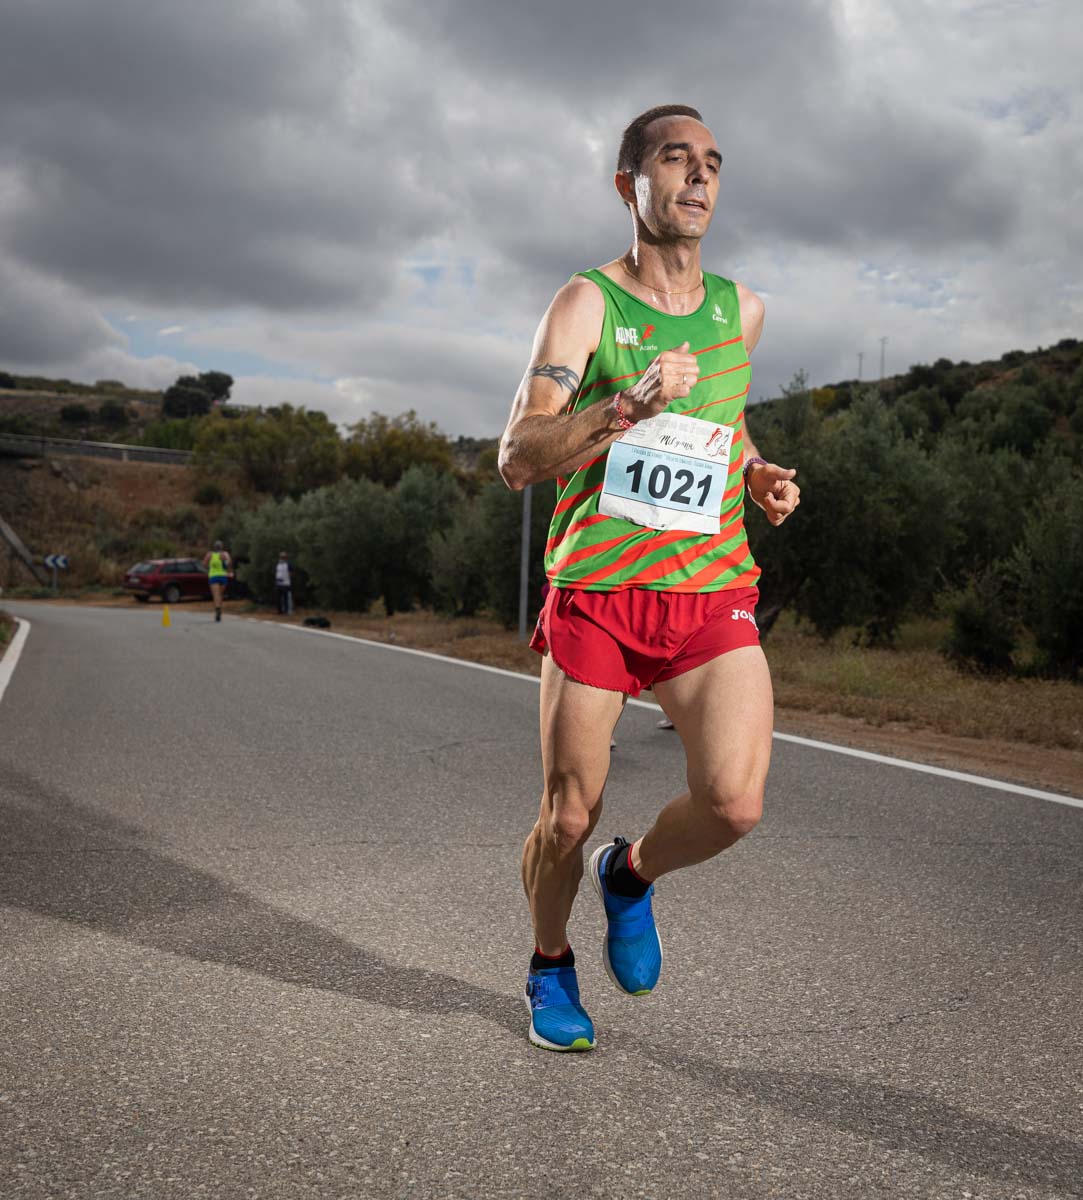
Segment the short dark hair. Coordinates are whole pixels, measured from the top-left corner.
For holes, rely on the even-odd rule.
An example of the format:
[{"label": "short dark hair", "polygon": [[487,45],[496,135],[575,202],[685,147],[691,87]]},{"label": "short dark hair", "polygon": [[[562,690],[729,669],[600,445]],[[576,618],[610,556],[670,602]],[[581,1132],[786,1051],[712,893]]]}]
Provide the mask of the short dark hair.
[{"label": "short dark hair", "polygon": [[703,119],[701,113],[693,107],[676,104],[655,106],[636,117],[625,129],[620,144],[617,163],[617,171],[625,173],[635,173],[639,171],[647,143],[646,130],[651,123],[661,118],[673,116],[688,116],[702,123]]}]

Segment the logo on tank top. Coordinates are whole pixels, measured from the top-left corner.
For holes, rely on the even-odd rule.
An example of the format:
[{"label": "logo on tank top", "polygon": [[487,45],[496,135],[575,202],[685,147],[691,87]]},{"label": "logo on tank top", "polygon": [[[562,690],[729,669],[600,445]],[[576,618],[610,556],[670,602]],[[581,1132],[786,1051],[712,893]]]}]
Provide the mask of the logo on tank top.
[{"label": "logo on tank top", "polygon": [[728,325],[728,320],[722,313],[720,306],[716,303],[714,304],[713,321]]},{"label": "logo on tank top", "polygon": [[652,323],[641,327],[615,327],[615,345],[633,349],[656,352],[658,346],[648,343],[656,327]]}]

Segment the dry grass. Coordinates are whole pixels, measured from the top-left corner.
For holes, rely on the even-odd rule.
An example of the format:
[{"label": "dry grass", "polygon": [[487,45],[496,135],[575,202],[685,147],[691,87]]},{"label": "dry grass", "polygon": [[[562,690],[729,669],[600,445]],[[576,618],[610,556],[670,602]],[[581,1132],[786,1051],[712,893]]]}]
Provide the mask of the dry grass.
[{"label": "dry grass", "polygon": [[[399,613],[390,618],[377,611],[366,614],[328,612],[319,610],[331,620],[334,631],[397,644],[528,674],[539,675],[541,659],[525,642],[519,642],[516,631],[508,631],[499,622],[487,617],[458,618],[446,617],[429,612]],[[295,623],[307,614],[299,610],[290,619],[262,613],[257,614],[271,620]]]},{"label": "dry grass", "polygon": [[[856,718],[874,727],[892,726],[969,738],[991,739],[1083,751],[1083,687],[1065,682],[1028,679],[989,679],[958,672],[934,650],[943,628],[935,622],[916,622],[901,632],[897,650],[858,649],[844,633],[828,644],[783,618],[765,643],[779,708]],[[514,632],[487,618],[453,619],[419,611],[387,617],[377,612],[367,615],[329,613],[335,630],[537,675],[541,660]]]},{"label": "dry grass", "polygon": [[999,739],[1083,751],[1083,687],[1066,682],[1034,679],[990,679],[957,671],[934,649],[941,627],[927,621],[903,630],[898,649],[882,650],[857,647],[842,633],[829,643],[796,628],[792,622],[781,620],[766,644],[778,705],[791,709],[836,713],[878,726],[897,723],[912,729],[927,729],[962,737]]}]

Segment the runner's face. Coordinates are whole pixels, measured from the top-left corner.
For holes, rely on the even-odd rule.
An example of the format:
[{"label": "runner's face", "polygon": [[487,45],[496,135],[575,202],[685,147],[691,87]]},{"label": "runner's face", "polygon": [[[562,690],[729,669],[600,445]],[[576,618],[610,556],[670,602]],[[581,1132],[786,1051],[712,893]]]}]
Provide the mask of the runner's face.
[{"label": "runner's face", "polygon": [[640,217],[649,229],[659,237],[702,238],[709,227],[718,193],[721,156],[710,131],[699,121],[686,117],[670,117],[657,120],[648,127],[648,145],[641,163],[640,172],[635,178],[635,196]]}]

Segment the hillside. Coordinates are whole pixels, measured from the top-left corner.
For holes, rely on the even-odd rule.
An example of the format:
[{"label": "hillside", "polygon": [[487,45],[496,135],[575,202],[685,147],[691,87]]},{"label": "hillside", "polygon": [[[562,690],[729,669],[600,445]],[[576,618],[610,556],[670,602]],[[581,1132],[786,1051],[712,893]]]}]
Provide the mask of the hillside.
[{"label": "hillside", "polygon": [[[194,471],[184,466],[117,462],[69,457],[44,460],[0,457],[0,514],[10,523],[32,554],[67,553],[72,564],[61,580],[65,588],[96,584],[117,585],[126,569],[141,558],[196,553],[206,550],[210,527],[220,514],[220,505],[202,506],[195,502],[199,484]],[[26,570],[0,553],[0,587],[34,585]]]},{"label": "hillside", "polygon": [[[877,381],[851,379],[811,388],[800,374],[790,391],[807,390],[815,409],[823,416],[847,410],[863,392],[873,389],[895,410],[907,434],[921,439],[949,431],[979,434],[990,446],[1006,446],[1028,454],[1048,433],[1062,438],[1070,452],[1076,451],[1083,434],[1083,342],[1069,337],[1051,347],[1006,352],[999,359],[973,363],[942,358],[931,364],[915,364],[903,373]],[[757,404],[755,412],[770,419],[786,403],[784,396]],[[990,419],[997,428],[995,432],[976,428]]]},{"label": "hillside", "polygon": [[161,418],[161,393],[130,389],[116,381],[100,381],[96,384],[77,384],[67,380],[53,380],[37,377],[16,376],[0,370],[0,431],[15,433],[106,441],[142,442],[146,429]]}]

